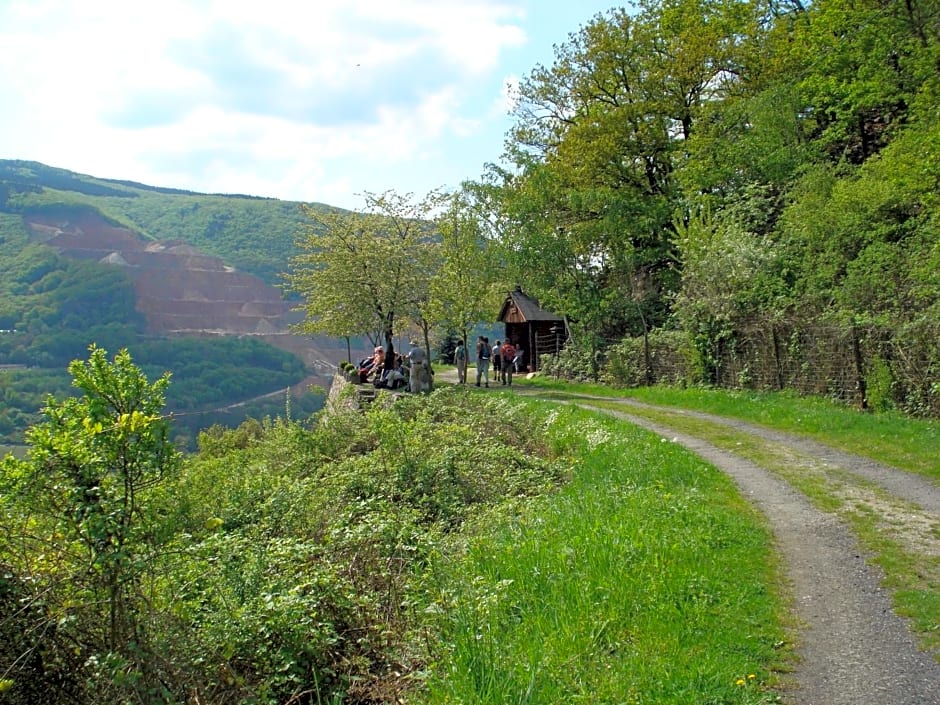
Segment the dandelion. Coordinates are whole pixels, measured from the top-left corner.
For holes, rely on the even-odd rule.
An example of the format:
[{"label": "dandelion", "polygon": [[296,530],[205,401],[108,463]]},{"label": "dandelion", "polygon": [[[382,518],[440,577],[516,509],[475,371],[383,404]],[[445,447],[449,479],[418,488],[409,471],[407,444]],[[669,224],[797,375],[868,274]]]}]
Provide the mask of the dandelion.
[{"label": "dandelion", "polygon": [[752,680],[756,679],[756,675],[754,674],[750,674],[747,676],[748,680]]},{"label": "dandelion", "polygon": [[736,687],[737,686],[744,686],[746,682],[743,678],[738,678],[735,682]]}]

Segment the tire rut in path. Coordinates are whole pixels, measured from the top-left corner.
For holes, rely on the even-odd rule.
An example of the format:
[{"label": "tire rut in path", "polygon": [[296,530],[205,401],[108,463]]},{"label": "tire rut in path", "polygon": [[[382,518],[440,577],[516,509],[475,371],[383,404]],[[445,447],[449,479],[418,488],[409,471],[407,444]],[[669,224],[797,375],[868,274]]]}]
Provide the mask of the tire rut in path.
[{"label": "tire rut in path", "polygon": [[[715,465],[734,480],[743,494],[766,516],[782,556],[800,626],[797,651],[800,660],[793,673],[784,678],[783,701],[795,705],[940,705],[940,664],[919,649],[904,620],[893,612],[889,596],[879,583],[879,576],[868,566],[855,538],[841,520],[814,508],[805,497],[782,480],[753,463],[699,439],[629,414],[591,407],[596,411],[607,412],[675,441]],[[773,431],[774,441],[788,443],[796,439]]]}]

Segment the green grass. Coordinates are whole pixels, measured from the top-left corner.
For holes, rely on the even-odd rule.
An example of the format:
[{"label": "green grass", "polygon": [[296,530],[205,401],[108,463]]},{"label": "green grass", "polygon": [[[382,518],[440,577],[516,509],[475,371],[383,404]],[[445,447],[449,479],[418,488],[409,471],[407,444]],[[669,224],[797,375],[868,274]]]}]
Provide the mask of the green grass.
[{"label": "green grass", "polygon": [[728,477],[681,448],[624,422],[568,407],[557,412],[554,426],[558,444],[573,446],[582,459],[569,485],[560,493],[519,508],[516,514],[487,518],[465,559],[445,563],[440,572],[443,649],[430,681],[429,703],[767,703],[776,697],[763,685],[773,681],[773,669],[783,663],[783,603],[776,591],[777,570],[768,532],[760,517],[742,500]]},{"label": "green grass", "polygon": [[[810,499],[817,508],[841,517],[854,532],[870,561],[878,565],[884,576],[883,585],[891,591],[896,611],[909,618],[922,648],[940,658],[940,559],[934,550],[925,547],[932,538],[927,527],[933,526],[933,532],[937,531],[935,521],[920,509],[893,498],[873,483],[835,468],[819,463],[812,457],[796,455],[774,443],[724,425],[666,409],[625,408],[614,401],[591,401],[592,407],[628,412],[669,428],[703,439],[719,448],[739,455],[779,475]],[[906,524],[901,518],[916,520]]]},{"label": "green grass", "polygon": [[879,413],[861,412],[836,402],[817,397],[802,397],[786,392],[773,393],[659,386],[644,388],[616,389],[600,385],[570,384],[537,377],[524,383],[533,387],[567,393],[612,397],[625,397],[652,404],[685,408],[753,422],[767,427],[799,434],[822,441],[833,447],[868,457],[893,466],[940,480],[940,423],[934,420],[916,419],[892,412]]}]

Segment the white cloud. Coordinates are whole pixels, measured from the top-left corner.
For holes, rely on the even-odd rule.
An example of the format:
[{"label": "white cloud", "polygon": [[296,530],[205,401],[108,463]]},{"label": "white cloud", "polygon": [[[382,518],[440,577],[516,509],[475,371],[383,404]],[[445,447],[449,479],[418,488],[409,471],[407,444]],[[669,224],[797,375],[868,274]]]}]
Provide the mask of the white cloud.
[{"label": "white cloud", "polygon": [[[0,158],[31,159],[94,175],[202,191],[246,193],[351,206],[358,203],[357,193],[390,189],[418,192],[478,175],[482,162],[498,159],[507,104],[503,85],[507,55],[518,55],[529,39],[525,0],[341,0],[300,3],[292,0],[171,0],[128,2],[124,0],[0,0],[0,94],[5,96],[0,118]],[[547,1],[541,23],[556,15]]]}]

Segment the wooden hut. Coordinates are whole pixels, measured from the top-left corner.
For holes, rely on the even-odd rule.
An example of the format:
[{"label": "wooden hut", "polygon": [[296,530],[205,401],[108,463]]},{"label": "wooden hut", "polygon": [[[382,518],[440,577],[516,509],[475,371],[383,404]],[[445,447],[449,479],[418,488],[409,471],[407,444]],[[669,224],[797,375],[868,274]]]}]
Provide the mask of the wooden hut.
[{"label": "wooden hut", "polygon": [[567,328],[563,318],[541,308],[537,300],[525,294],[519,286],[508,294],[501,308],[498,319],[505,327],[504,338],[509,340],[517,347],[521,346],[524,351],[523,368],[533,372],[538,369],[540,356],[548,354],[557,354],[568,339]]}]

